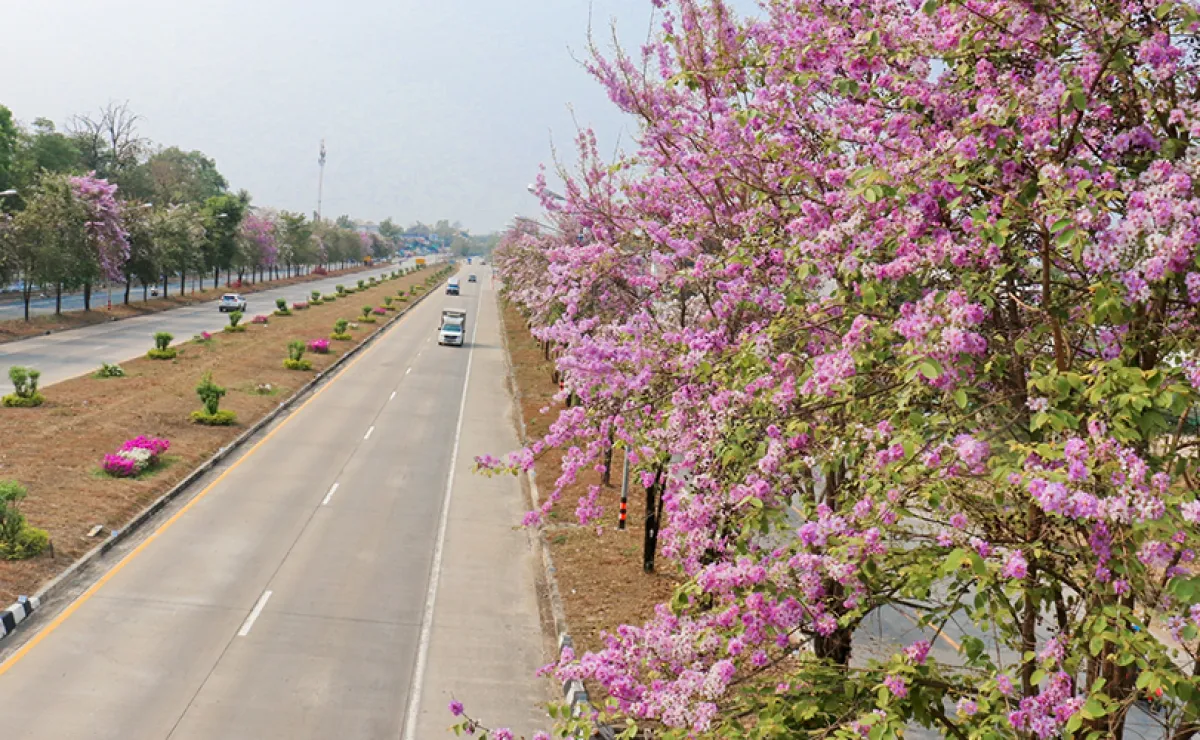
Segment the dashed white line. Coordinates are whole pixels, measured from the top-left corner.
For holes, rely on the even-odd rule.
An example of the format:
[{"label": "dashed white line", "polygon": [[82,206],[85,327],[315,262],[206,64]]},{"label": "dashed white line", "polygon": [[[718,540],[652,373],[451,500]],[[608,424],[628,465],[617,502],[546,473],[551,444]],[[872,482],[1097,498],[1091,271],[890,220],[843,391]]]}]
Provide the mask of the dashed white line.
[{"label": "dashed white line", "polygon": [[247,636],[256,620],[258,618],[273,592],[266,590],[258,601],[242,626],[238,633],[239,636]]},{"label": "dashed white line", "polygon": [[411,365],[406,371],[406,375],[411,373],[412,369]]},{"label": "dashed white line", "polygon": [[325,497],[322,502],[322,506],[326,505],[329,503],[340,484],[335,482],[327,493]]},{"label": "dashed white line", "polygon": [[396,397],[397,393],[396,391],[392,391],[390,397],[389,396],[389,401],[394,399]]},{"label": "dashed white line", "polygon": [[373,424],[367,431],[363,439],[365,440],[370,438],[375,429],[375,427]]}]

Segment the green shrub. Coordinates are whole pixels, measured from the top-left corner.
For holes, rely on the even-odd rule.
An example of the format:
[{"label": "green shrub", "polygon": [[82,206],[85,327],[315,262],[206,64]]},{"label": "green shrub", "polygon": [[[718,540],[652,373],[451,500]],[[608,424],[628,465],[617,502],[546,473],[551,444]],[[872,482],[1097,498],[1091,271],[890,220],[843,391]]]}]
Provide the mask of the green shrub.
[{"label": "green shrub", "polygon": [[0,482],[0,555],[11,560],[26,559],[37,555],[44,551],[49,544],[49,537],[45,531],[27,524],[24,515],[18,510],[17,505],[27,494],[25,487],[15,481],[5,480]]},{"label": "green shrub", "polygon": [[358,280],[357,281],[357,286],[360,290],[364,289],[366,283],[364,280],[360,279]]},{"label": "green shrub", "polygon": [[196,411],[192,412],[191,417],[194,423],[209,426],[231,426],[235,424],[237,419],[235,412],[227,410],[220,410],[214,414],[209,414],[204,411]]},{"label": "green shrub", "polygon": [[48,548],[50,540],[49,535],[46,530],[25,524],[21,528],[13,544],[6,547],[5,557],[10,560],[18,560],[27,559],[38,556]]},{"label": "green shrub", "polygon": [[336,295],[331,294],[329,295],[325,295],[322,299],[322,301],[328,303],[333,302],[337,299]]},{"label": "green shrub", "polygon": [[338,334],[345,334],[349,323],[346,319],[339,319],[335,321],[334,328],[334,332]]},{"label": "green shrub", "polygon": [[346,291],[344,285],[339,284],[334,287],[338,295],[343,295]]},{"label": "green shrub", "polygon": [[177,355],[177,350],[169,346],[174,337],[169,332],[158,332],[153,335],[156,346],[147,353],[149,358],[159,360],[167,360],[174,359]]},{"label": "green shrub", "polygon": [[234,311],[229,314],[230,325],[224,327],[224,331],[228,333],[237,333],[246,331],[246,326],[239,323],[243,317],[242,311]]},{"label": "green shrub", "polygon": [[373,306],[368,305],[361,308],[362,315],[364,318],[369,316],[372,310],[373,310]]},{"label": "green shrub", "polygon": [[310,294],[311,302],[319,302],[321,299],[321,294],[319,290],[313,290]]},{"label": "green shrub", "polygon": [[0,398],[0,405],[5,407],[22,408],[29,408],[42,405],[45,399],[38,391],[38,381],[40,377],[40,371],[22,366],[11,366],[9,370],[9,377],[14,389],[13,393]]},{"label": "green shrub", "polygon": [[119,364],[102,363],[101,367],[95,372],[94,377],[99,378],[118,378],[123,377],[127,374]]},{"label": "green shrub", "polygon": [[335,332],[329,336],[331,339],[337,341],[349,341],[353,339],[352,335],[345,333]]},{"label": "green shrub", "polygon": [[312,370],[312,362],[303,358],[306,348],[305,342],[298,340],[293,340],[288,345],[288,358],[284,360],[284,368],[292,370]]},{"label": "green shrub", "polygon": [[201,399],[204,405],[203,411],[193,412],[192,418],[199,423],[210,425],[227,425],[232,424],[235,417],[232,412],[223,412],[229,417],[230,421],[217,421],[217,418],[222,416],[219,406],[222,397],[226,395],[226,389],[214,383],[211,371],[205,373],[200,382],[196,387],[197,394]]},{"label": "green shrub", "polygon": [[394,300],[393,296],[385,296],[383,299],[385,306],[390,307]]},{"label": "green shrub", "polygon": [[280,297],[275,299],[275,303],[278,310],[283,311],[287,311],[287,302],[285,298]]}]

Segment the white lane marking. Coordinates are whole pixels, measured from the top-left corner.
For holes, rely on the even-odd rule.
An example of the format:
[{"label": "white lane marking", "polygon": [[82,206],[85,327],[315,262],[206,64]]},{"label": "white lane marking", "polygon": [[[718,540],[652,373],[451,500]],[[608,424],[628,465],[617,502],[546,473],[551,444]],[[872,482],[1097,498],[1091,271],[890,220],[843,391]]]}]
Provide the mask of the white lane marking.
[{"label": "white lane marking", "polygon": [[369,439],[375,429],[376,428],[373,424],[367,431],[363,439],[365,440]]},{"label": "white lane marking", "polygon": [[406,371],[406,375],[411,373],[412,369],[411,365]]},{"label": "white lane marking", "polygon": [[390,397],[389,396],[389,401],[394,399],[396,397],[397,393],[396,391],[392,391]]},{"label": "white lane marking", "polygon": [[239,631],[238,635],[243,637],[248,635],[253,625],[261,613],[267,602],[272,594],[272,591],[266,590],[256,604]]},{"label": "white lane marking", "polygon": [[321,505],[323,506],[328,504],[337,490],[340,484],[335,482],[327,493],[323,500]]},{"label": "white lane marking", "polygon": [[[471,347],[468,351],[468,358],[453,445],[449,471],[434,549],[429,582],[419,637],[418,649],[402,738],[406,740],[415,740],[416,727],[420,709],[424,676],[429,652],[433,616],[439,585],[455,471],[459,450],[472,365],[475,342],[479,321],[475,320]],[[477,318],[481,301],[477,300]]]}]

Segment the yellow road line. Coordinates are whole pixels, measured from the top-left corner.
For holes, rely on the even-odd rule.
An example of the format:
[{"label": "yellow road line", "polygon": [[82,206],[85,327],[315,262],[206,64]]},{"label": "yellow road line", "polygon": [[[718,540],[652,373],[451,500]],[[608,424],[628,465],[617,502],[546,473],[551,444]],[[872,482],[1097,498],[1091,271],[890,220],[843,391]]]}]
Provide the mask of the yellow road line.
[{"label": "yellow road line", "polygon": [[[330,381],[319,388],[307,399],[217,477],[103,575],[88,589],[12,655],[0,665],[0,677],[7,672],[31,650],[52,633],[91,598],[97,591],[114,577],[148,546],[176,522],[279,431],[337,381],[378,345],[376,340],[340,370]],[[401,318],[407,318],[411,312]]]},{"label": "yellow road line", "polygon": [[[944,641],[956,651],[961,651],[962,646],[953,639],[946,635],[943,630],[939,630],[936,637]],[[908,619],[914,626],[921,627],[920,622],[906,611],[898,606],[893,605],[893,608]]]}]

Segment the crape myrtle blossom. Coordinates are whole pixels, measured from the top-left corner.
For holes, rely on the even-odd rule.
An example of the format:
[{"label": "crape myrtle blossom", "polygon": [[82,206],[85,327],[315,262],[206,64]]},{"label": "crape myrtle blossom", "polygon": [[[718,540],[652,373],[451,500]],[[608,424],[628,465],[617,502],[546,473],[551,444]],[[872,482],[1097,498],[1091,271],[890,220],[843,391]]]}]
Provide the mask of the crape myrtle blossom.
[{"label": "crape myrtle blossom", "polygon": [[[1145,623],[1161,623],[1196,656],[1197,460],[1188,414],[1200,398],[1194,353],[1200,341],[1200,234],[1197,15],[1194,3],[972,2],[763,0],[759,13],[741,19],[721,2],[661,1],[661,31],[635,55],[596,55],[588,65],[615,105],[640,121],[634,150],[605,162],[591,133],[579,134],[579,166],[564,175],[563,202],[538,185],[554,234],[522,226],[506,235],[494,258],[508,300],[523,312],[573,398],[544,436],[513,455],[480,460],[488,470],[525,469],[549,454],[562,468],[533,524],[556,506],[572,506],[590,525],[603,520],[611,491],[589,488],[582,504],[562,501],[562,490],[604,462],[610,439],[629,446],[638,484],[665,478],[660,567],[681,580],[676,598],[636,625],[613,626],[600,650],[564,659],[553,671],[593,682],[611,698],[602,718],[653,724],[668,737],[749,737],[765,726],[791,737],[893,731],[919,723],[946,737],[1119,737],[1138,690],[1127,657],[1134,654],[1178,702],[1200,694],[1197,678],[1168,660]],[[1005,649],[975,650],[969,640],[955,663],[895,644],[892,657],[853,655],[854,637],[866,618],[883,607],[916,608],[929,628],[972,623]],[[1163,737],[1191,737],[1196,730],[1166,718]]]}]

